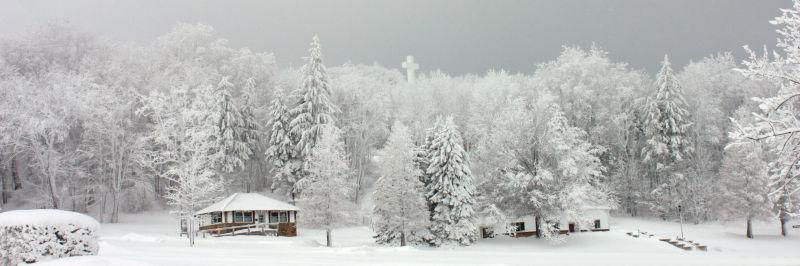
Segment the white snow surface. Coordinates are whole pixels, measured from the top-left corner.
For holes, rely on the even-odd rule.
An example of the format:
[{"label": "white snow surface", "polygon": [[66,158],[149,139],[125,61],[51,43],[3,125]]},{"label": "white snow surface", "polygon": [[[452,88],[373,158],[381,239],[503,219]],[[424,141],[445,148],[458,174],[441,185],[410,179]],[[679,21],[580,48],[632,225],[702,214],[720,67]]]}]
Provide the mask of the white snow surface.
[{"label": "white snow surface", "polygon": [[[685,251],[656,240],[658,236],[675,236],[680,232],[678,223],[636,218],[612,218],[611,232],[573,233],[563,244],[553,244],[543,239],[498,237],[493,239],[479,239],[474,245],[466,247],[454,246],[436,248],[416,246],[404,247],[388,247],[374,244],[371,229],[363,226],[333,230],[334,248],[324,247],[324,231],[298,228],[298,237],[249,236],[197,237],[196,247],[188,247],[188,239],[178,236],[178,221],[164,211],[133,215],[124,215],[120,224],[104,224],[102,230],[99,256],[55,260],[41,265],[258,265],[272,264],[279,265],[800,265],[800,230],[792,229],[790,237],[779,237],[776,222],[756,222],[755,239],[744,238],[744,222],[697,225],[683,225],[686,238],[709,245],[709,252]],[[654,233],[656,237],[630,237],[625,232],[639,230]]]},{"label": "white snow surface", "polygon": [[100,224],[92,217],[79,213],[54,209],[31,209],[29,210],[14,210],[0,213],[0,227],[9,226],[31,225],[32,226],[75,225],[94,231],[96,231],[100,228]]},{"label": "white snow surface", "polygon": [[138,261],[115,258],[110,257],[90,256],[83,256],[79,257],[70,257],[57,260],[45,261],[34,265],[51,266],[107,266],[111,265],[116,266],[149,266],[154,265],[149,263]]},{"label": "white snow surface", "polygon": [[231,211],[264,210],[276,210],[297,211],[301,210],[298,207],[257,193],[236,193],[209,206],[195,213],[198,214],[203,214],[212,212]]}]

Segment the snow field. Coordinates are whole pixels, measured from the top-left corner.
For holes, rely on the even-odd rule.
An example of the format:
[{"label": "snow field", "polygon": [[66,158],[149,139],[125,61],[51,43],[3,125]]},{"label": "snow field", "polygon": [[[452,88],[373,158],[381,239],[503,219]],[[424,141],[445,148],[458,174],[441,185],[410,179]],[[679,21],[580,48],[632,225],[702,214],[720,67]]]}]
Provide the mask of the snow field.
[{"label": "snow field", "polygon": [[374,244],[371,230],[366,227],[350,227],[333,231],[333,248],[324,247],[325,242],[324,231],[299,228],[297,237],[234,236],[230,237],[197,237],[196,247],[188,247],[187,238],[177,236],[177,223],[166,213],[154,212],[125,217],[121,224],[104,224],[101,231],[100,256],[77,258],[47,262],[42,265],[102,265],[106,262],[115,265],[224,265],[246,264],[315,265],[796,265],[800,264],[800,238],[793,236],[782,239],[777,235],[775,223],[757,222],[755,228],[756,239],[748,240],[743,237],[743,225],[736,223],[689,225],[684,227],[687,238],[709,245],[709,252],[684,251],[653,238],[633,238],[624,233],[638,229],[670,237],[680,231],[677,223],[637,218],[613,218],[610,232],[573,233],[563,244],[553,244],[543,239],[498,237],[493,239],[481,239],[470,247],[451,246],[436,248],[418,246],[400,247],[381,246]]}]

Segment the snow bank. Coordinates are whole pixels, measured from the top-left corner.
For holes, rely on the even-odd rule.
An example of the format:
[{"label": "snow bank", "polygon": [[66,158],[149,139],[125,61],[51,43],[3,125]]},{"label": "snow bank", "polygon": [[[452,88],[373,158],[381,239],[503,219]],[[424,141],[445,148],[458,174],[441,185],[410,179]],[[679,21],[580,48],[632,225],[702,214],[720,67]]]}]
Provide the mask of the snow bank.
[{"label": "snow bank", "polygon": [[100,226],[98,222],[92,218],[82,214],[58,210],[21,210],[0,213],[0,265],[15,265],[22,262],[29,263],[40,261],[47,258],[56,258],[97,254],[99,247],[96,233]]},{"label": "snow bank", "polygon": [[135,233],[128,233],[119,238],[122,240],[129,241],[145,242],[158,243],[163,242],[163,240],[161,239],[156,237],[143,235]]},{"label": "snow bank", "polygon": [[96,231],[100,228],[100,224],[92,217],[78,213],[53,209],[33,209],[31,210],[17,210],[4,212],[0,213],[0,227],[17,226],[27,225],[34,226],[68,225],[79,225],[84,228]]},{"label": "snow bank", "polygon": [[50,266],[106,266],[110,265],[119,266],[148,266],[153,264],[136,261],[123,259],[105,257],[91,256],[85,256],[83,257],[75,257],[65,258],[38,263],[35,265]]}]

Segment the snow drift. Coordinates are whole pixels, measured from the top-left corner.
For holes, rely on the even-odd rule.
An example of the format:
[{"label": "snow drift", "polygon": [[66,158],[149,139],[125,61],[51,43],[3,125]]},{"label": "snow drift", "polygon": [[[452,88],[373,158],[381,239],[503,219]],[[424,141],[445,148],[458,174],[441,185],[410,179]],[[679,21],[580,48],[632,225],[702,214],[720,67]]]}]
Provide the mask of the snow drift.
[{"label": "snow drift", "polygon": [[41,261],[48,258],[56,258],[89,255],[96,255],[98,251],[98,238],[96,234],[100,226],[96,220],[83,214],[59,210],[19,210],[0,213],[0,265],[15,265],[19,263],[31,263]]}]

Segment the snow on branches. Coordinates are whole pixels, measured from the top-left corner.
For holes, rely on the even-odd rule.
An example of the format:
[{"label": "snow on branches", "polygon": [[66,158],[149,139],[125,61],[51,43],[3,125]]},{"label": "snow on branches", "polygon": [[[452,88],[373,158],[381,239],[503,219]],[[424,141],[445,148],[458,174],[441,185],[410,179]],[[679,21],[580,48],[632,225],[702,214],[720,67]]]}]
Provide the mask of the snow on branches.
[{"label": "snow on branches", "polygon": [[782,15],[776,18],[771,23],[780,27],[777,31],[779,35],[777,46],[782,49],[782,53],[775,51],[771,60],[765,48],[764,56],[760,57],[746,46],[745,48],[751,57],[743,62],[746,68],[739,70],[746,76],[756,79],[763,79],[779,82],[781,86],[779,93],[772,97],[758,98],[753,99],[758,102],[761,113],[752,114],[755,121],[743,125],[735,120],[736,128],[729,134],[732,141],[731,145],[741,145],[753,142],[762,142],[767,144],[772,153],[777,154],[776,158],[770,161],[771,176],[770,187],[770,196],[775,204],[775,214],[781,222],[782,235],[786,234],[785,224],[790,216],[800,214],[800,198],[797,193],[800,189],[800,116],[798,112],[800,91],[800,69],[798,65],[800,61],[800,1],[795,0],[792,9],[782,9]]},{"label": "snow on branches", "polygon": [[429,214],[423,187],[423,184],[420,179],[421,173],[415,162],[416,154],[410,135],[405,125],[397,121],[393,125],[391,134],[387,143],[379,154],[380,176],[375,185],[373,217],[377,243],[384,244],[398,243],[403,247],[408,242],[420,242],[426,234],[425,230],[429,223]]},{"label": "snow on branches", "polygon": [[476,192],[467,154],[463,147],[463,140],[453,121],[453,117],[448,117],[434,134],[428,149],[429,166],[426,171],[430,176],[426,186],[427,196],[432,208],[431,226],[430,230],[433,235],[432,244],[437,245],[442,245],[454,243],[464,245],[468,245],[476,241],[477,235],[474,207],[476,203],[474,197]]},{"label": "snow on branches", "polygon": [[320,137],[308,158],[307,177],[299,181],[297,185],[301,192],[297,204],[303,211],[303,218],[301,223],[308,227],[325,229],[327,233],[327,246],[331,247],[332,243],[330,234],[332,230],[340,226],[353,223],[355,219],[355,206],[350,197],[353,186],[349,179],[350,170],[347,163],[341,139],[341,133],[339,129],[332,126],[325,126],[322,130]]}]

